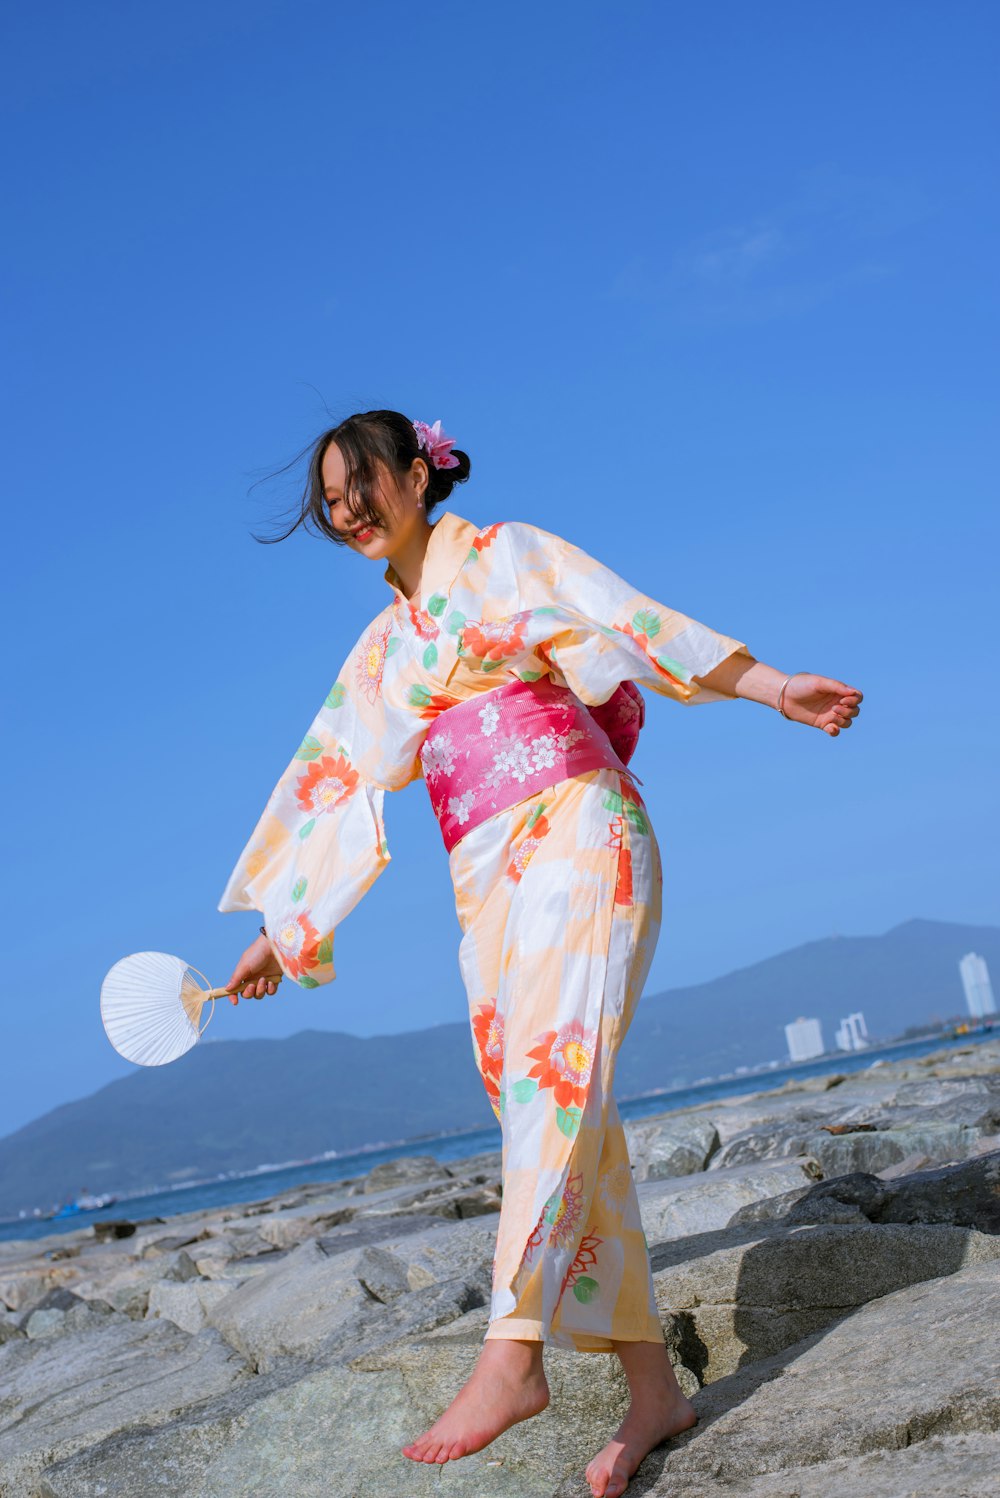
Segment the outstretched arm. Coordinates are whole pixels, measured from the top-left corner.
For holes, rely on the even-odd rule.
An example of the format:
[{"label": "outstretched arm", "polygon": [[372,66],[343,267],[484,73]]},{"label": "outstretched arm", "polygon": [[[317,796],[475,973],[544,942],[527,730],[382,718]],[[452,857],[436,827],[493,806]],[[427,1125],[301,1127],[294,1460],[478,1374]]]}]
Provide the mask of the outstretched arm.
[{"label": "outstretched arm", "polygon": [[[858,714],[863,695],[860,690],[836,679],[805,673],[795,673],[788,680],[781,703],[787,718],[821,729],[833,738],[850,726]],[[699,680],[707,687],[777,708],[779,691],[787,675],[745,654],[732,654]]]}]

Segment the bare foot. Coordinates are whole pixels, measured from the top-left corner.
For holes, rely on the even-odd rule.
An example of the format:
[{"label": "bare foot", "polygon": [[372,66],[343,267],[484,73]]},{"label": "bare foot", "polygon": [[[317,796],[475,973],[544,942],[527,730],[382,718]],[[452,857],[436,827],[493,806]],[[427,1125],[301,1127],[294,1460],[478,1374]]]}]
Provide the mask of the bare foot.
[{"label": "bare foot", "polygon": [[441,1464],[481,1450],[512,1425],[538,1414],[549,1403],[549,1392],[543,1369],[541,1343],[495,1338],[486,1341],[472,1375],[448,1408],[427,1432],[401,1450],[411,1460]]},{"label": "bare foot", "polygon": [[585,1475],[595,1498],[619,1498],[625,1491],[631,1478],[649,1452],[662,1442],[696,1424],[697,1414],[692,1404],[683,1396],[668,1398],[646,1395],[640,1405],[634,1401],[615,1436],[593,1459],[586,1469]]}]

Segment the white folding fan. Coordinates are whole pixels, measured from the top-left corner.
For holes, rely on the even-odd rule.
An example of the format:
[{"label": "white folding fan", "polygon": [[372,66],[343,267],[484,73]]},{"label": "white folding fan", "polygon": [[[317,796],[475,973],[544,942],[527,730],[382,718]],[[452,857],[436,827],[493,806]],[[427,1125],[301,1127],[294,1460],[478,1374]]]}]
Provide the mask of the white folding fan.
[{"label": "white folding fan", "polygon": [[[234,996],[228,988],[212,988],[203,974],[180,958],[161,952],[143,952],[124,957],[111,968],[102,983],[100,1003],[103,1026],[114,1048],[128,1060],[144,1066],[161,1065],[179,1058],[198,1042],[214,1012],[215,999]],[[201,1023],[205,1004],[211,1005],[207,1018]]]}]

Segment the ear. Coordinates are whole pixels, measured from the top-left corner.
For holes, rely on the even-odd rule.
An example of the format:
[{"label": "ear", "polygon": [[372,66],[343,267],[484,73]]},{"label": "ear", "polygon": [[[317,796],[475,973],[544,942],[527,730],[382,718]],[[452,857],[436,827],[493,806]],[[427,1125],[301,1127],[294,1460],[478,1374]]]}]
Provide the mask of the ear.
[{"label": "ear", "polygon": [[429,470],[426,461],[420,457],[415,457],[411,465],[410,474],[417,498],[423,498],[429,483]]}]

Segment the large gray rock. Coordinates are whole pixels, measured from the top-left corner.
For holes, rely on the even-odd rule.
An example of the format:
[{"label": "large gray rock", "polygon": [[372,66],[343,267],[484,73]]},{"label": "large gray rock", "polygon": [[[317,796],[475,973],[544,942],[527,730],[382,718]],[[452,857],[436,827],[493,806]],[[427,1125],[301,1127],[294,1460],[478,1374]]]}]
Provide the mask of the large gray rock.
[{"label": "large gray rock", "polygon": [[181,1282],[165,1280],[154,1283],[150,1288],[146,1319],[166,1319],[190,1334],[198,1333],[207,1323],[208,1313],[245,1281],[236,1277],[228,1279],[198,1279]]},{"label": "large gray rock", "polygon": [[711,1171],[667,1181],[645,1181],[637,1189],[642,1221],[647,1240],[651,1244],[724,1227],[740,1207],[763,1198],[779,1195],[811,1183],[820,1176],[816,1161],[807,1158],[760,1162],[718,1171]]},{"label": "large gray rock", "polygon": [[30,1481],[46,1466],[115,1432],[137,1425],[156,1425],[195,1403],[220,1395],[247,1376],[245,1363],[211,1331],[192,1338],[167,1323],[134,1323],[123,1317],[114,1317],[98,1328],[46,1340],[9,1342],[0,1348],[0,1461],[4,1498],[27,1498],[34,1490]]},{"label": "large gray rock", "polygon": [[778,1352],[872,1300],[907,1285],[953,1273],[969,1264],[992,1263],[1000,1281],[1000,1239],[967,1229],[947,1226],[873,1225],[863,1218],[859,1225],[804,1226],[790,1231],[734,1229],[655,1247],[652,1256],[657,1303],[665,1326],[673,1319],[676,1353],[700,1384],[712,1382]]},{"label": "large gray rock", "polygon": [[[996,1347],[1000,1324],[1000,1275],[995,1262],[970,1265],[949,1276],[913,1285],[867,1304],[834,1325],[796,1345],[706,1387],[694,1399],[700,1423],[649,1457],[631,1491],[663,1498],[696,1494],[698,1482],[730,1485],[730,1492],[746,1493],[748,1481],[767,1473],[786,1474],[842,1459],[854,1461],[867,1453],[917,1445],[929,1438],[1000,1429],[1000,1385],[996,1377]],[[925,1490],[902,1487],[888,1490],[901,1495]],[[583,1487],[566,1488],[565,1498],[583,1494]],[[784,1492],[800,1491],[786,1475]],[[830,1498],[844,1490],[835,1485]],[[762,1491],[782,1492],[779,1485]]]},{"label": "large gray rock", "polygon": [[368,1194],[382,1191],[387,1188],[405,1184],[429,1182],[450,1179],[447,1170],[432,1156],[406,1156],[380,1163],[370,1171],[364,1181],[364,1193]]},{"label": "large gray rock", "polygon": [[661,1118],[625,1123],[625,1131],[635,1182],[677,1177],[701,1171],[720,1142],[717,1128],[710,1118],[697,1115],[667,1115]]}]

